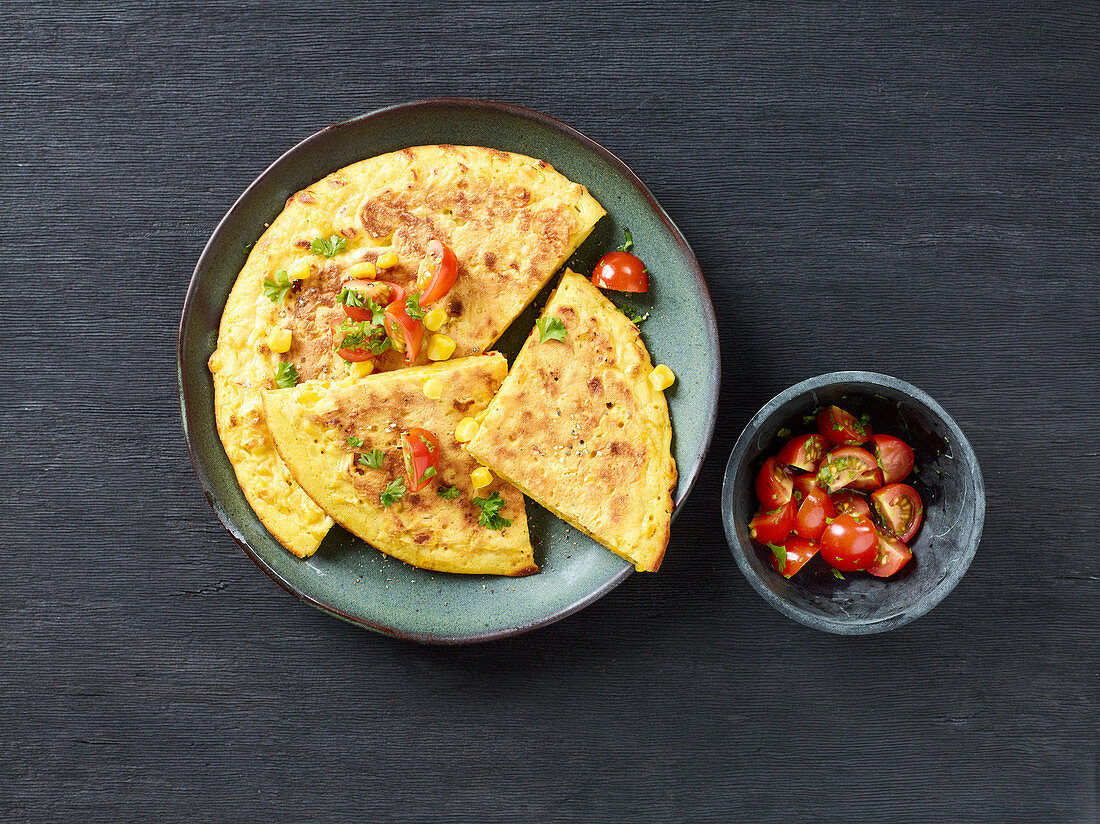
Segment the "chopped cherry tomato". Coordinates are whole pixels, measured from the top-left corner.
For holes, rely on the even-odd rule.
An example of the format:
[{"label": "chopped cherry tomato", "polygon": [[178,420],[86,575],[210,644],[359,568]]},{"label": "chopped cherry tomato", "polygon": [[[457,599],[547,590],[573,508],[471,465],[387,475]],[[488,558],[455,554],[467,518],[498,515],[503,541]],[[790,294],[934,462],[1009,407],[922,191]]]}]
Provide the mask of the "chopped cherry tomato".
[{"label": "chopped cherry tomato", "polygon": [[885,527],[904,542],[909,542],[918,530],[922,519],[923,505],[918,492],[910,486],[898,483],[885,486],[873,493],[871,497],[875,510]]},{"label": "chopped cherry tomato", "polygon": [[822,462],[817,475],[817,484],[831,493],[850,485],[865,474],[878,469],[874,456],[859,447],[839,447],[827,453]]},{"label": "chopped cherry tomato", "polygon": [[786,539],[793,529],[795,517],[795,503],[790,499],[785,505],[767,512],[760,512],[749,522],[749,531],[751,537],[762,543],[778,543]]},{"label": "chopped cherry tomato", "polygon": [[[381,306],[386,306],[399,294],[404,295],[404,289],[393,283],[360,279],[348,280],[342,284],[342,289],[347,289],[357,293],[364,301],[371,300]],[[344,303],[343,310],[347,317],[355,321],[373,321],[373,315],[371,311],[365,307],[352,306]]]},{"label": "chopped cherry tomato", "polygon": [[789,465],[808,472],[815,472],[827,449],[827,441],[819,434],[808,434],[791,438],[780,451],[777,457],[781,461]]},{"label": "chopped cherry tomato", "polygon": [[[772,562],[773,568],[788,579],[798,571],[819,552],[819,545],[815,542],[795,535],[791,535],[783,541],[769,547],[773,551]],[[784,559],[784,565],[781,569],[779,562],[782,555]],[[778,551],[773,547],[781,547],[783,551]]]},{"label": "chopped cherry tomato", "polygon": [[593,284],[601,288],[626,292],[646,292],[649,288],[649,278],[644,263],[636,256],[628,252],[613,251],[604,255],[597,263],[591,279]]},{"label": "chopped cherry tomato", "polygon": [[377,355],[364,349],[350,350],[352,349],[339,349],[337,354],[346,361],[351,362],[359,362],[371,360]]},{"label": "chopped cherry tomato", "polygon": [[430,266],[433,266],[428,277],[427,282],[419,298],[419,305],[424,306],[432,304],[446,295],[452,288],[457,278],[458,264],[455,254],[449,247],[438,240],[432,240],[428,246],[427,252]]},{"label": "chopped cherry tomato", "polygon": [[876,468],[859,476],[856,480],[849,484],[850,489],[866,492],[871,492],[877,489],[883,485],[883,474],[882,469]]},{"label": "chopped cherry tomato", "polygon": [[411,318],[407,313],[404,300],[395,300],[386,307],[384,321],[385,329],[395,349],[405,352],[405,363],[413,363],[419,354],[423,340],[424,330],[422,322]]},{"label": "chopped cherry tomato", "polygon": [[871,449],[876,456],[877,462],[883,471],[883,484],[889,484],[897,483],[904,480],[911,473],[914,463],[914,452],[903,440],[889,435],[878,434],[871,437]]},{"label": "chopped cherry tomato", "polygon": [[870,518],[871,514],[871,508],[864,497],[852,491],[846,489],[833,493],[830,497],[838,512],[856,514]]},{"label": "chopped cherry tomato", "polygon": [[765,462],[758,475],[756,483],[756,493],[761,504],[767,511],[783,505],[791,500],[793,484],[793,472],[776,458],[770,458]]},{"label": "chopped cherry tomato", "polygon": [[837,445],[857,446],[867,441],[873,433],[871,428],[865,416],[861,421],[837,406],[829,406],[818,413],[816,421],[819,433],[831,443]]},{"label": "chopped cherry tomato", "polygon": [[818,488],[816,482],[816,474],[811,472],[795,476],[793,483],[793,497],[799,506],[808,496],[812,489]]},{"label": "chopped cherry tomato", "polygon": [[423,488],[438,472],[440,454],[438,441],[430,431],[420,428],[412,427],[407,433],[403,434],[401,443],[406,470],[410,481],[410,489],[415,492]]},{"label": "chopped cherry tomato", "polygon": [[794,529],[796,533],[804,538],[814,541],[819,541],[825,529],[827,519],[835,518],[837,511],[828,494],[822,489],[815,486],[809,492],[797,510]]},{"label": "chopped cherry tomato", "polygon": [[872,522],[868,518],[851,514],[840,514],[827,525],[820,541],[822,557],[833,567],[842,571],[856,571],[866,569],[875,562],[879,542],[877,532]]},{"label": "chopped cherry tomato", "polygon": [[867,572],[877,577],[887,577],[894,574],[907,564],[912,557],[912,552],[903,542],[886,530],[878,529],[879,544],[878,553],[874,564],[868,567]]}]

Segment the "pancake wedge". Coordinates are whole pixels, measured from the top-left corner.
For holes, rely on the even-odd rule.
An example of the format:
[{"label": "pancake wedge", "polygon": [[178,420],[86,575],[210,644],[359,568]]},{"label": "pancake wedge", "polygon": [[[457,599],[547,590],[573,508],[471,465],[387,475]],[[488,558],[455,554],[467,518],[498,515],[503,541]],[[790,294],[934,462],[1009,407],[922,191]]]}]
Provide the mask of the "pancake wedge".
[{"label": "pancake wedge", "polygon": [[[299,380],[343,378],[350,368],[336,352],[343,335],[333,330],[345,317],[337,298],[346,280],[371,278],[414,289],[429,243],[436,239],[450,247],[457,257],[458,273],[452,289],[431,307],[445,314],[439,331],[454,340],[456,359],[487,350],[589,234],[605,210],[584,190],[538,159],[481,147],[421,146],[374,157],[344,168],[294,194],[255,244],[228,297],[221,320],[217,348],[208,362],[213,376],[218,430],[246,499],[275,538],[299,558],[313,554],[332,522],[302,493],[275,452],[261,414],[261,393],[274,387],[279,364],[294,365]],[[390,349],[372,361],[375,373],[405,367],[402,354]],[[427,363],[426,345],[416,363]],[[283,337],[276,345],[272,332]]]},{"label": "pancake wedge", "polygon": [[669,540],[672,500],[678,474],[671,453],[671,427],[665,395],[648,382],[652,361],[636,327],[588,279],[567,270],[545,308],[542,319],[559,318],[565,329],[564,340],[548,339],[541,343],[538,327],[531,332],[474,438],[466,445],[469,452],[538,503],[645,571],[657,570]]},{"label": "pancake wedge", "polygon": [[[267,392],[263,397],[267,422],[277,450],[291,474],[314,502],[337,522],[384,553],[420,568],[446,572],[519,576],[537,572],[529,539],[522,494],[499,479],[475,491],[470,474],[479,466],[454,437],[459,422],[484,410],[508,373],[506,361],[499,353],[491,353],[454,361],[371,376],[355,381],[309,381],[289,389]],[[401,445],[401,435],[414,426],[434,435],[439,455],[437,472],[420,491],[411,490]],[[481,525],[483,509],[475,502],[492,499],[495,493],[504,500],[499,515],[512,522],[504,527]]]}]

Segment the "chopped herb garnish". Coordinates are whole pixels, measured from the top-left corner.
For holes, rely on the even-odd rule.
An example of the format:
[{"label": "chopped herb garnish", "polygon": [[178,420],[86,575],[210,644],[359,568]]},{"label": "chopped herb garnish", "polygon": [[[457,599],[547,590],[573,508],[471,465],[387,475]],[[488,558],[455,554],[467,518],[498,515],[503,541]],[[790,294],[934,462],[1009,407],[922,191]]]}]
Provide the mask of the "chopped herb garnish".
[{"label": "chopped herb garnish", "polygon": [[385,454],[382,450],[376,449],[360,455],[358,459],[358,463],[376,470],[381,469],[384,459]]},{"label": "chopped herb garnish", "polygon": [[448,499],[452,499],[457,497],[459,493],[458,488],[453,486],[445,486],[441,485],[437,487],[437,493],[441,498]]},{"label": "chopped herb garnish", "polygon": [[273,302],[280,302],[293,287],[286,270],[280,270],[275,272],[273,277],[266,278],[263,282],[263,292],[265,296]]},{"label": "chopped herb garnish", "polygon": [[277,367],[275,377],[276,384],[281,388],[290,388],[295,386],[299,379],[298,373],[296,368],[293,364],[281,361]]},{"label": "chopped herb garnish", "polygon": [[404,497],[406,490],[404,478],[398,478],[388,484],[380,496],[380,502],[383,507],[387,507],[400,500]]},{"label": "chopped herb garnish", "polygon": [[505,502],[498,492],[494,491],[486,498],[475,497],[473,501],[481,510],[478,524],[494,530],[502,530],[513,523],[512,519],[505,518],[498,513],[505,506]]},{"label": "chopped herb garnish", "polygon": [[817,414],[811,413],[810,414],[804,415],[802,419],[803,424],[809,424],[814,422]]},{"label": "chopped herb garnish", "polygon": [[429,453],[433,453],[435,451],[435,447],[429,439],[424,435],[422,434],[418,436],[420,440],[424,443]]},{"label": "chopped herb garnish", "polygon": [[786,550],[784,546],[769,543],[767,546],[775,555],[778,565],[778,570],[781,574],[785,569],[787,560],[786,557]]},{"label": "chopped herb garnish", "polygon": [[380,354],[390,348],[390,341],[382,326],[374,325],[367,321],[358,321],[344,320],[337,331],[344,334],[337,348],[352,351],[365,350],[372,354]]},{"label": "chopped herb garnish", "polygon": [[328,258],[332,258],[337,254],[345,250],[347,246],[347,241],[344,237],[334,234],[327,240],[320,237],[316,237],[311,241],[310,250],[313,254],[319,255]]},{"label": "chopped herb garnish", "polygon": [[540,344],[550,340],[564,341],[566,336],[566,328],[562,320],[556,317],[539,318],[536,322],[540,337]]},{"label": "chopped herb garnish", "polygon": [[785,427],[778,430],[777,437],[782,438],[789,438],[792,433],[790,429]]},{"label": "chopped herb garnish", "polygon": [[624,231],[625,241],[621,246],[617,247],[617,251],[628,252],[632,249],[634,245],[631,233],[629,229],[624,227]]},{"label": "chopped herb garnish", "polygon": [[419,480],[419,483],[422,483],[431,478],[437,475],[437,471],[435,467],[429,466],[425,471]]},{"label": "chopped herb garnish", "polygon": [[362,447],[364,443],[363,439],[352,436],[347,436],[346,441],[348,445],[355,447]]},{"label": "chopped herb garnish", "polygon": [[630,321],[636,325],[639,325],[648,318],[648,313],[644,315],[640,314],[634,307],[624,304],[618,308]]},{"label": "chopped herb garnish", "polygon": [[356,307],[364,307],[363,297],[356,291],[345,287],[342,289],[337,298],[338,302],[344,305]]},{"label": "chopped herb garnish", "polygon": [[419,303],[420,292],[411,292],[406,299],[406,313],[412,318],[416,320],[422,320],[424,316],[424,312]]},{"label": "chopped herb garnish", "polygon": [[834,568],[830,568],[832,573],[837,579],[846,580],[840,571]]}]

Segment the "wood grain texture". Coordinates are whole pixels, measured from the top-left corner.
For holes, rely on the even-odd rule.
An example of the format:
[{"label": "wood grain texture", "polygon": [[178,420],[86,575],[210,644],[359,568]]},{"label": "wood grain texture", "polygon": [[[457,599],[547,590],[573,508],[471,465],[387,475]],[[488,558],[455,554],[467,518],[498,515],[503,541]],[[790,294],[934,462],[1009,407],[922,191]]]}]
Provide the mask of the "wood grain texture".
[{"label": "wood grain texture", "polygon": [[[229,820],[414,821],[1094,822],[1096,816],[1097,532],[1100,197],[1100,7],[1093,3],[591,4],[352,4],[191,4],[12,4],[0,32],[1,228],[7,287],[0,291],[5,388],[0,396],[0,537],[9,554],[0,606],[0,819],[7,821]],[[463,650],[411,647],[340,624],[290,598],[256,570],[212,515],[192,475],[181,435],[174,376],[175,332],[187,280],[208,234],[238,194],[274,157],[321,126],[390,103],[440,94],[497,98],[560,116],[621,156],[648,183],[693,244],[710,284],[723,338],[724,379],[719,427],[703,477],[678,520],[662,572],[633,578],[586,611],[525,637]],[[723,463],[745,421],[774,393],[802,378],[836,368],[872,368],[921,385],[956,417],[982,461],[989,501],[984,540],[971,570],[948,600],[918,622],[882,637],[836,638],[805,629],[769,609],[740,576],[723,541],[717,501]]]}]

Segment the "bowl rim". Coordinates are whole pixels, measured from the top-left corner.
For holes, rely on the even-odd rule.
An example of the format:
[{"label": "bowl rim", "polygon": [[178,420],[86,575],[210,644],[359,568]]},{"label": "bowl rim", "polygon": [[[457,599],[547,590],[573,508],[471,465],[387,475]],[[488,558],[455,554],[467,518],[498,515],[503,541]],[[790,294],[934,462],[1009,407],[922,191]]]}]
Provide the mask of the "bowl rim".
[{"label": "bowl rim", "polygon": [[[724,474],[722,492],[722,517],[728,545],[741,572],[756,592],[777,611],[805,626],[839,635],[868,635],[892,630],[920,618],[941,602],[955,587],[969,568],[979,545],[984,527],[986,504],[984,480],[977,457],[969,441],[952,417],[927,393],[910,383],[882,373],[856,370],[825,373],[806,379],[787,388],[765,403],[746,425],[731,451]],[[961,459],[973,472],[977,492],[973,524],[976,537],[966,549],[960,563],[909,610],[885,618],[851,621],[807,615],[797,606],[772,592],[750,566],[747,555],[751,548],[745,546],[737,534],[734,522],[734,478],[752,440],[763,424],[786,403],[805,393],[837,384],[862,384],[870,388],[886,388],[901,392],[923,405],[944,423],[951,434],[951,447],[959,449]]]},{"label": "bowl rim", "polygon": [[184,299],[177,337],[177,387],[183,431],[192,468],[209,505],[230,535],[257,567],[291,595],[338,619],[386,635],[420,643],[449,645],[484,642],[519,635],[563,619],[602,598],[633,573],[635,567],[626,561],[621,569],[589,593],[549,613],[521,624],[485,632],[455,633],[409,631],[355,615],[298,590],[249,546],[248,542],[213,492],[213,483],[195,448],[191,419],[199,415],[184,379],[184,344],[195,313],[200,273],[205,269],[228,230],[227,225],[257,189],[282,173],[283,166],[333,132],[351,125],[431,107],[455,107],[486,111],[528,120],[561,133],[606,162],[638,190],[683,253],[706,319],[705,335],[716,355],[708,370],[706,413],[700,446],[693,458],[693,469],[686,477],[680,476],[673,505],[673,519],[689,495],[703,469],[716,426],[721,375],[721,350],[713,301],[698,261],[685,237],[650,190],[623,160],[588,136],[560,120],[533,109],[492,100],[455,97],[433,97],[385,106],[326,126],[293,145],[265,168],[241,193],[216,225],[197,260]]}]

